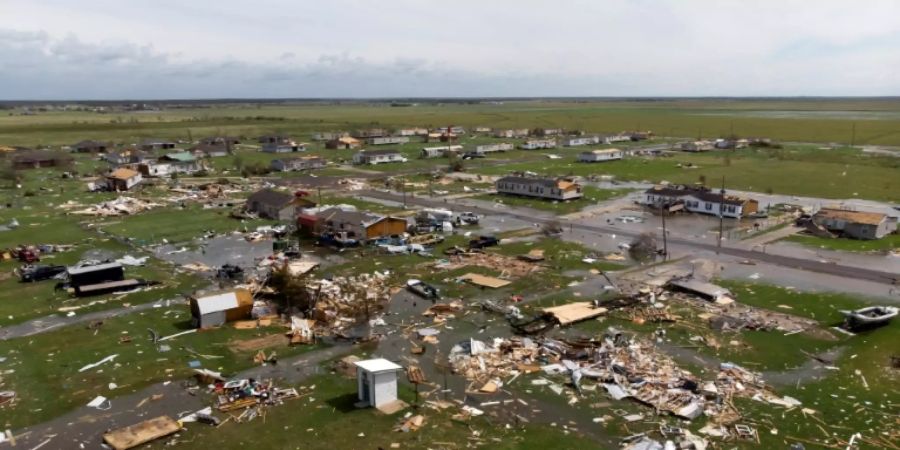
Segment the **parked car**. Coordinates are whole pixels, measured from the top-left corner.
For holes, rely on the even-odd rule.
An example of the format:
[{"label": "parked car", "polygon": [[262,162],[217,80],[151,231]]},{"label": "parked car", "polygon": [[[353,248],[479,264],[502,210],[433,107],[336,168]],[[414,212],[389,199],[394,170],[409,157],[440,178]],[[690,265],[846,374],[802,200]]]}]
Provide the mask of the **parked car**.
[{"label": "parked car", "polygon": [[469,249],[481,249],[494,246],[499,245],[500,241],[501,240],[493,236],[481,236],[476,239],[470,240],[469,245]]},{"label": "parked car", "polygon": [[472,212],[463,212],[459,214],[458,219],[462,222],[473,225],[479,224],[480,216]]}]

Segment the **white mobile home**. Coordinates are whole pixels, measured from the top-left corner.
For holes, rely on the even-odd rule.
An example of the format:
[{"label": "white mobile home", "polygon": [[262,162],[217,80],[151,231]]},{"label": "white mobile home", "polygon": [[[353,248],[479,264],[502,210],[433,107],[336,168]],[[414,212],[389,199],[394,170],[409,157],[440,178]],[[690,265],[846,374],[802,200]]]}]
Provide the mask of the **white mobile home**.
[{"label": "white mobile home", "polygon": [[367,139],[367,143],[370,145],[396,145],[409,143],[410,140],[409,137],[401,136],[381,136],[377,137],[372,137]]},{"label": "white mobile home", "polygon": [[554,139],[530,139],[521,144],[520,149],[527,150],[548,149],[552,149],[557,147],[557,141]]},{"label": "white mobile home", "polygon": [[617,149],[606,149],[604,150],[597,150],[582,152],[578,157],[578,162],[600,162],[616,160],[621,160],[624,155],[624,151]]},{"label": "white mobile home", "polygon": [[425,147],[421,149],[421,154],[423,158],[433,158],[447,156],[448,153],[457,153],[463,151],[463,146],[459,145],[453,145],[451,146]]},{"label": "white mobile home", "polygon": [[596,145],[601,142],[599,137],[595,136],[580,136],[578,137],[574,137],[568,138],[563,141],[563,146],[569,147],[589,145]]},{"label": "white mobile home", "polygon": [[475,152],[481,154],[497,152],[509,151],[514,149],[514,145],[511,143],[498,143],[496,144],[491,144],[479,145],[475,147]]},{"label": "white mobile home", "polygon": [[407,160],[398,150],[364,150],[357,153],[353,156],[353,163],[358,165],[363,164],[369,164],[371,165],[383,163],[406,162]]},{"label": "white mobile home", "polygon": [[495,184],[496,189],[498,193],[524,196],[554,200],[568,200],[583,197],[581,185],[564,179],[533,178],[509,176],[498,179]]},{"label": "white mobile home", "polygon": [[758,212],[758,201],[753,199],[747,199],[720,194],[705,188],[695,188],[687,186],[664,187],[658,186],[645,191],[644,196],[640,203],[652,208],[666,208],[672,211],[680,209],[696,213],[711,215],[718,217],[722,211],[721,216],[728,218],[740,218]]}]

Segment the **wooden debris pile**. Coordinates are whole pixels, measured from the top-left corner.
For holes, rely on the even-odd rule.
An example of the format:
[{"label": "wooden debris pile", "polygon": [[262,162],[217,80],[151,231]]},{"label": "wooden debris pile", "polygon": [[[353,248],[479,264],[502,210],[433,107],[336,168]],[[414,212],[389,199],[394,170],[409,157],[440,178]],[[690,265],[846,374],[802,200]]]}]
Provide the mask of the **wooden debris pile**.
[{"label": "wooden debris pile", "polygon": [[387,274],[378,272],[371,274],[361,274],[356,276],[342,277],[335,277],[329,280],[323,279],[311,281],[307,287],[309,294],[314,300],[315,305],[312,317],[322,326],[333,332],[342,332],[384,308],[390,299],[392,291]]},{"label": "wooden debris pile", "polygon": [[619,331],[611,328],[601,341],[565,342],[547,338],[538,339],[495,339],[488,343],[472,339],[462,342],[452,349],[449,360],[454,371],[484,386],[502,386],[504,379],[507,383],[524,373],[543,372],[547,377],[563,378],[556,381],[541,378],[540,385],[549,385],[556,394],[563,394],[563,386],[571,387],[570,396],[584,396],[603,391],[614,400],[632,399],[655,410],[685,419],[692,420],[704,415],[717,423],[732,423],[742,417],[732,403],[732,397],[744,397],[787,408],[799,406],[800,402],[790,397],[779,397],[768,388],[759,375],[734,364],[722,363],[715,380],[703,381],[678,365],[649,341],[627,338]]}]

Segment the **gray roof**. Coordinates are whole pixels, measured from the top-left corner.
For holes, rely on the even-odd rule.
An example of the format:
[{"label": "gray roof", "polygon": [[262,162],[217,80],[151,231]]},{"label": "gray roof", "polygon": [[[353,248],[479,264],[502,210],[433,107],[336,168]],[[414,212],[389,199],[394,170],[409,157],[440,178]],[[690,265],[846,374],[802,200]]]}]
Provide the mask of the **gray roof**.
[{"label": "gray roof", "polygon": [[746,200],[725,195],[724,200],[722,194],[705,189],[697,189],[685,187],[679,188],[663,187],[661,188],[651,188],[645,191],[646,194],[651,194],[669,197],[678,197],[691,196],[707,202],[716,203],[721,203],[738,206],[743,205]]},{"label": "gray roof", "polygon": [[334,221],[340,223],[353,223],[364,224],[379,220],[382,216],[366,212],[354,211],[348,211],[337,208],[330,208],[320,212],[316,216],[324,221]]},{"label": "gray roof", "polygon": [[555,179],[547,178],[535,178],[512,176],[507,176],[497,180],[498,183],[503,182],[511,183],[524,184],[538,185],[546,187],[553,188],[557,187],[557,182]]},{"label": "gray roof", "polygon": [[281,192],[270,189],[263,189],[252,194],[247,198],[247,203],[256,202],[268,205],[271,205],[279,207],[287,205],[294,200],[294,196]]}]

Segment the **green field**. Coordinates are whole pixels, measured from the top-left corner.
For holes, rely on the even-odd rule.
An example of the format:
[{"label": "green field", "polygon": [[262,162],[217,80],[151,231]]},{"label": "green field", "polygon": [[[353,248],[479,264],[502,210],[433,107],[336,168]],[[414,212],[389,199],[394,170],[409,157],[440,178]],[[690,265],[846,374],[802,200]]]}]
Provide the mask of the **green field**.
[{"label": "green field", "polygon": [[497,127],[560,127],[598,132],[614,132],[633,129],[652,129],[659,135],[689,137],[717,137],[733,133],[746,136],[764,136],[786,141],[827,142],[850,143],[854,123],[856,123],[855,144],[900,145],[900,101],[895,99],[773,100],[729,100],[698,99],[692,100],[604,101],[509,101],[502,104],[424,104],[414,107],[396,108],[383,104],[298,104],[268,105],[244,104],[218,105],[212,108],[188,108],[148,113],[117,113],[53,112],[30,116],[0,116],[0,143],[11,145],[69,144],[88,138],[132,142],[142,137],[193,138],[216,134],[254,136],[269,132],[282,132],[303,135],[312,131],[377,126],[410,126],[483,125]]},{"label": "green field", "polygon": [[516,163],[478,169],[479,173],[500,175],[515,171],[529,171],[549,175],[611,175],[620,180],[656,182],[665,181],[690,184],[704,181],[707,186],[718,187],[724,175],[727,188],[762,192],[841,199],[860,198],[895,202],[900,200],[900,158],[888,156],[872,156],[853,149],[821,150],[811,145],[790,145],[783,149],[740,150],[735,152],[714,152],[702,154],[677,153],[670,157],[645,158],[639,157],[594,164],[577,163],[573,158]]}]

